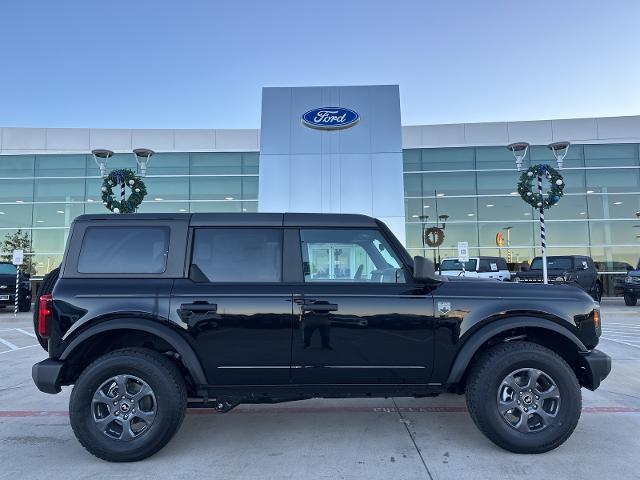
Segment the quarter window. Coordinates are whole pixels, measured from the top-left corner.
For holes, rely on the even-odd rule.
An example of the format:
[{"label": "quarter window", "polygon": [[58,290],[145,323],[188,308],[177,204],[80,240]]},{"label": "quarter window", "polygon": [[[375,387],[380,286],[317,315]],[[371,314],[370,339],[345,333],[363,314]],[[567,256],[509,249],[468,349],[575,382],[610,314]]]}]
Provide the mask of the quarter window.
[{"label": "quarter window", "polygon": [[140,227],[136,228],[126,227],[88,227],[84,235],[81,250],[78,261],[78,273],[120,274],[156,274],[163,273],[166,269],[169,241],[169,229],[165,227]]},{"label": "quarter window", "polygon": [[282,231],[278,229],[210,228],[195,230],[192,264],[192,270],[196,269],[196,277],[205,282],[233,282],[256,283],[280,282],[282,277]]},{"label": "quarter window", "polygon": [[301,238],[304,274],[305,282],[356,282],[379,283],[404,283],[404,276],[401,265],[395,254],[381,234],[375,230],[341,229],[339,230],[301,230]]}]

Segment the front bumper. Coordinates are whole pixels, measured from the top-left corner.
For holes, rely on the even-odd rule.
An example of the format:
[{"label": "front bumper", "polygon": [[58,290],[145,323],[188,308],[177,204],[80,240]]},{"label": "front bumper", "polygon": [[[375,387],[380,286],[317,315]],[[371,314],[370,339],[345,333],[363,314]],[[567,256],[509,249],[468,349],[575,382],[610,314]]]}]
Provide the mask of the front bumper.
[{"label": "front bumper", "polygon": [[599,387],[602,380],[604,380],[609,374],[611,370],[611,357],[599,350],[594,349],[588,352],[580,352],[580,365],[584,375],[581,375],[581,385],[586,388],[593,391]]},{"label": "front bumper", "polygon": [[632,295],[638,297],[640,297],[640,283],[634,283],[625,283],[624,288],[624,294],[628,295]]},{"label": "front bumper", "polygon": [[51,359],[46,359],[33,365],[32,370],[32,377],[35,384],[39,390],[45,393],[55,394],[61,392],[61,376],[64,363],[60,361]]}]

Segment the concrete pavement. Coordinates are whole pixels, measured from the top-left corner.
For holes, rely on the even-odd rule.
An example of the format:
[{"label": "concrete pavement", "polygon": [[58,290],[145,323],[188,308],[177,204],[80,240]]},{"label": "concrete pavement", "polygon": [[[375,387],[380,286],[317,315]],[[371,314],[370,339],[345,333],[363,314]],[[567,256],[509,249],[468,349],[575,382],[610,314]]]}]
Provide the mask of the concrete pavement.
[{"label": "concrete pavement", "polygon": [[583,390],[584,409],[581,420],[572,437],[560,448],[543,455],[515,455],[494,446],[477,430],[466,412],[463,396],[445,395],[435,399],[391,399],[311,400],[274,405],[242,406],[225,415],[206,411],[191,411],[175,438],[162,451],[150,459],[133,464],[112,464],[96,459],[85,451],[74,438],[66,415],[69,387],[57,396],[39,393],[30,379],[31,365],[46,356],[29,334],[32,329],[29,316],[0,313],[0,353],[0,478],[111,478],[146,476],[154,478],[287,479],[495,479],[519,479],[526,477],[574,479],[605,478],[640,478],[636,464],[640,454],[640,308],[626,307],[618,300],[604,300],[603,305],[604,332],[600,348],[614,357],[612,374],[595,393]]}]

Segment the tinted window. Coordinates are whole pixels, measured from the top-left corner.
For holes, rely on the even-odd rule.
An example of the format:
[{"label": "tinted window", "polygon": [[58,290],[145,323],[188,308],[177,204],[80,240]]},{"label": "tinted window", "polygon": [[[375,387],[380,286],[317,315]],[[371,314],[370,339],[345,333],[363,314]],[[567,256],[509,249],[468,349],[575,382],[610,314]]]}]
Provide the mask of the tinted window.
[{"label": "tinted window", "polygon": [[379,231],[373,230],[347,229],[337,230],[301,230],[303,265],[305,282],[353,282],[396,283],[405,282],[400,262]]},{"label": "tinted window", "polygon": [[499,258],[497,263],[498,265],[499,270],[508,270],[508,266],[506,260],[502,258]]},{"label": "tinted window", "polygon": [[[569,270],[573,269],[573,261],[572,257],[547,257],[547,268],[550,269]],[[542,258],[536,257],[532,262],[530,269],[533,270],[542,270],[543,266],[542,262]]]},{"label": "tinted window", "polygon": [[85,231],[78,263],[78,273],[131,274],[146,274],[163,273],[166,268],[169,240],[169,229],[165,227],[90,227]]},{"label": "tinted window", "polygon": [[282,231],[278,229],[221,229],[197,229],[195,233],[194,246],[192,262],[206,278],[210,282],[280,282],[282,274]]},{"label": "tinted window", "polygon": [[464,269],[467,271],[475,271],[477,264],[477,259],[469,259],[467,262],[460,262],[456,259],[444,259],[441,264],[441,271],[462,271],[464,263]]},{"label": "tinted window", "polygon": [[16,275],[16,268],[13,264],[0,263],[0,274],[5,275],[7,274]]}]

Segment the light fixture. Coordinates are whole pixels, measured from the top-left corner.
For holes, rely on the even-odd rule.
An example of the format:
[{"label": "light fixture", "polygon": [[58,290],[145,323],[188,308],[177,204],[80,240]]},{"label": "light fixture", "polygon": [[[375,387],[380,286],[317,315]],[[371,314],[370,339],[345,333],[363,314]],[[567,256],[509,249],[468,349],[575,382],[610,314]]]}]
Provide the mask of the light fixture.
[{"label": "light fixture", "polygon": [[594,192],[594,190],[587,190],[586,193],[589,194],[593,194]]},{"label": "light fixture", "polygon": [[553,142],[547,146],[552,152],[558,164],[559,169],[563,169],[563,161],[567,154],[570,146],[570,142],[566,141],[559,142]]},{"label": "light fixture", "polygon": [[16,200],[16,204],[17,203],[21,204],[25,202],[22,200]]},{"label": "light fixture", "polygon": [[155,153],[153,150],[144,148],[138,148],[133,150],[136,157],[136,161],[139,167],[139,172],[142,177],[146,176],[147,168],[150,162],[150,158]]},{"label": "light fixture", "polygon": [[415,214],[411,216],[413,217],[411,218],[419,218],[419,215]]},{"label": "light fixture", "polygon": [[612,203],[615,205],[620,205],[624,202],[620,201],[617,201]]},{"label": "light fixture", "polygon": [[583,215],[587,214],[585,213],[587,212],[581,212],[578,214]]},{"label": "light fixture", "polygon": [[94,200],[90,198],[89,199],[88,197],[87,202],[92,203],[90,202],[94,202]]},{"label": "light fixture", "polygon": [[511,151],[515,158],[517,170],[520,171],[522,167],[523,161],[526,156],[529,147],[529,143],[525,142],[516,142],[508,145],[507,149]]},{"label": "light fixture", "polygon": [[153,199],[156,201],[163,201],[163,198],[157,197]]},{"label": "light fixture", "polygon": [[430,208],[430,205],[424,205],[423,208],[425,209]]},{"label": "light fixture", "polygon": [[467,215],[468,217],[472,217],[476,214],[472,213],[468,213]]},{"label": "light fixture", "polygon": [[234,197],[229,196],[224,198],[226,199],[224,200],[230,201],[234,199]]},{"label": "light fixture", "polygon": [[62,210],[57,210],[56,212],[60,214],[64,214],[65,212]]},{"label": "light fixture", "polygon": [[515,192],[510,192],[510,195],[518,195],[518,192],[514,191]]},{"label": "light fixture", "polygon": [[437,193],[436,196],[439,197],[443,197],[446,195],[443,193]]},{"label": "light fixture", "polygon": [[178,210],[180,211],[178,212],[186,212],[187,210],[182,208]]},{"label": "light fixture", "polygon": [[44,223],[44,220],[38,220],[35,222],[40,223]]},{"label": "light fixture", "polygon": [[242,211],[245,212],[247,211],[247,208],[242,208]]},{"label": "light fixture", "polygon": [[114,155],[113,151],[105,149],[95,149],[91,151],[93,155],[95,163],[97,164],[100,170],[101,177],[106,177],[106,171],[108,160]]},{"label": "light fixture", "polygon": [[529,216],[530,214],[530,212],[526,212],[522,215]]},{"label": "light fixture", "polygon": [[487,204],[486,207],[490,208],[496,206],[493,204]]},{"label": "light fixture", "polygon": [[0,211],[0,215],[4,215],[5,213],[6,212]]}]

